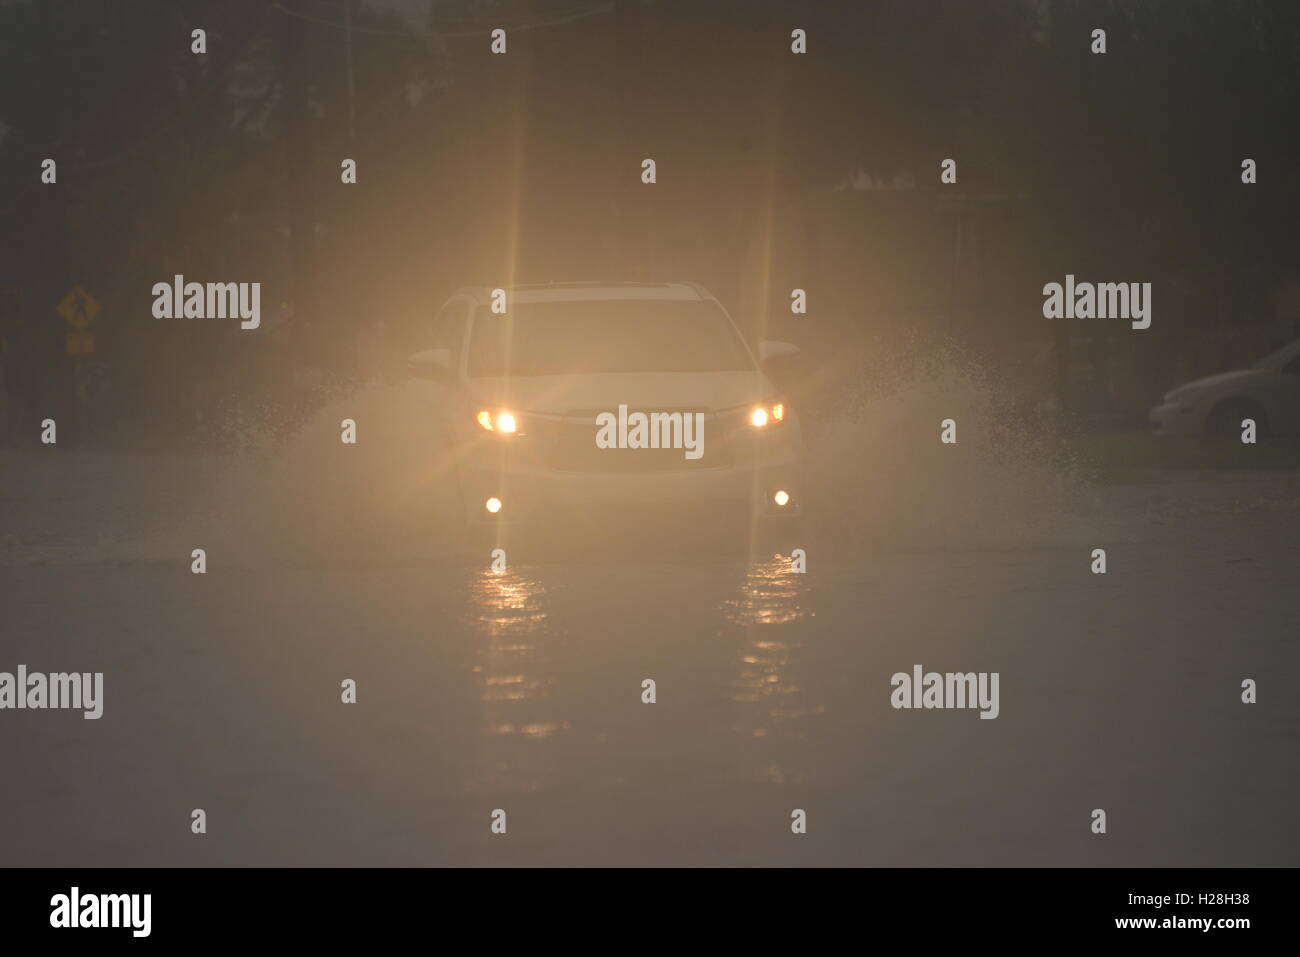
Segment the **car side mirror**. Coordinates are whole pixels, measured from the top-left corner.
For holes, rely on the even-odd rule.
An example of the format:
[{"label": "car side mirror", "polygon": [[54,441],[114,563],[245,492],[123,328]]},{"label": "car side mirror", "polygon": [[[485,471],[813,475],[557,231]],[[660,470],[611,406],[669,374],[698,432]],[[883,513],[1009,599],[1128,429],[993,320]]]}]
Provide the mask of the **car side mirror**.
[{"label": "car side mirror", "polygon": [[798,347],[790,343],[778,341],[764,341],[759,343],[759,360],[764,363],[774,360],[793,357],[800,352]]},{"label": "car side mirror", "polygon": [[419,378],[434,380],[438,380],[450,378],[451,372],[451,354],[449,349],[432,349],[415,353],[408,358],[407,363],[412,375]]}]

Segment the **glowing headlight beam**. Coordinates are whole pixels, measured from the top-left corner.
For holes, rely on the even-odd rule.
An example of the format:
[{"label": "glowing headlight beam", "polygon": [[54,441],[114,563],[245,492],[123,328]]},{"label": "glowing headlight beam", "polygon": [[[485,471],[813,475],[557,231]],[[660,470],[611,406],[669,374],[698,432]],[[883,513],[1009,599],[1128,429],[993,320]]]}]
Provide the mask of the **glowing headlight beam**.
[{"label": "glowing headlight beam", "polygon": [[515,415],[508,411],[498,411],[494,413],[489,410],[481,410],[476,415],[476,420],[480,427],[486,431],[507,434],[518,434],[519,424]]},{"label": "glowing headlight beam", "polygon": [[785,403],[777,403],[770,405],[754,407],[749,414],[749,424],[755,428],[763,428],[772,423],[779,423],[784,421],[786,413]]}]

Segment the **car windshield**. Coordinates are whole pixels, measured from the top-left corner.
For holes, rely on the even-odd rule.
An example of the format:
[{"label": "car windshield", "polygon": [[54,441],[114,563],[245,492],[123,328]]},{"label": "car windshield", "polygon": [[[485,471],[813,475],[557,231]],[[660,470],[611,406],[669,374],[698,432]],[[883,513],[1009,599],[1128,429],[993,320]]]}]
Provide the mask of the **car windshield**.
[{"label": "car windshield", "polygon": [[1280,369],[1290,360],[1300,354],[1300,338],[1287,344],[1251,364],[1254,369]]},{"label": "car windshield", "polygon": [[590,300],[514,304],[508,316],[493,315],[486,307],[480,307],[472,324],[467,371],[471,377],[530,376],[613,373],[754,371],[754,363],[729,318],[712,302],[685,300]]}]

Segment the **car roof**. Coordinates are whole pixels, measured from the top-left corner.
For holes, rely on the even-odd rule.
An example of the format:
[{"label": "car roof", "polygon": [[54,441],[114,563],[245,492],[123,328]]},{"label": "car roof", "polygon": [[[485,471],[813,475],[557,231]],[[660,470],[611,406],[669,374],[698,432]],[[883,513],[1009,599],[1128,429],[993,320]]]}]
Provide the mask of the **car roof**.
[{"label": "car roof", "polygon": [[[522,284],[506,287],[509,301],[519,303],[606,300],[681,300],[694,301],[713,300],[713,296],[696,283],[679,281],[661,282],[550,282],[542,284]],[[492,290],[487,287],[461,287],[454,295],[465,295],[484,305],[489,304]]]}]

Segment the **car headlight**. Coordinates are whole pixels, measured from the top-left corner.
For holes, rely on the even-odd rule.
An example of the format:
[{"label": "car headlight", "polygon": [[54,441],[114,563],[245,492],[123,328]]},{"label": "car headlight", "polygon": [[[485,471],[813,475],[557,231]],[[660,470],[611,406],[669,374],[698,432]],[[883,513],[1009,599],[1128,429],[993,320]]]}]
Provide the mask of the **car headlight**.
[{"label": "car headlight", "polygon": [[500,410],[494,411],[485,409],[478,412],[476,416],[476,420],[479,426],[486,431],[507,435],[519,434],[519,423],[515,414],[506,410]]},{"label": "car headlight", "polygon": [[784,402],[757,405],[749,411],[748,419],[749,423],[753,428],[760,429],[779,424],[785,420],[787,411]]}]

